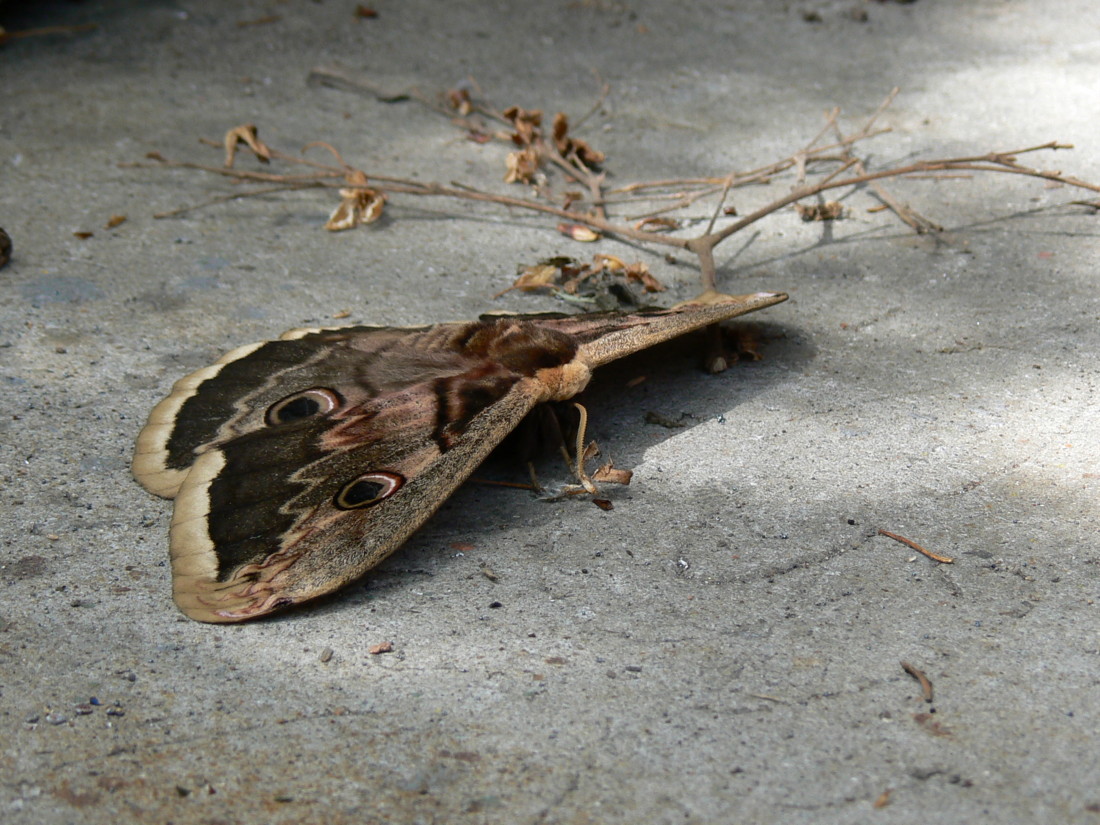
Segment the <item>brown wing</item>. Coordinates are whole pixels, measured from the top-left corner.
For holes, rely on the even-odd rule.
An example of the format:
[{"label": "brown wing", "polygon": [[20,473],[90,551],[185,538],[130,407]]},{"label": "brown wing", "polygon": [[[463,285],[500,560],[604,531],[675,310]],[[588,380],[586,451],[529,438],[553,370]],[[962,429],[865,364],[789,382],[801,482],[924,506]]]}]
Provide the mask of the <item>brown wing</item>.
[{"label": "brown wing", "polygon": [[194,619],[237,622],[330,591],[360,575],[395,549],[434,511],[532,407],[551,393],[536,376],[573,361],[577,346],[566,334],[515,321],[439,325],[415,330],[368,328],[294,332],[288,338],[236,350],[214,366],[183,379],[155,410],[139,439],[134,461],[134,475],[151,491],[177,497],[170,540],[175,592],[178,605]]},{"label": "brown wing", "polygon": [[563,317],[536,322],[542,325],[565,332],[578,342],[578,358],[592,368],[698,329],[785,301],[788,297],[785,293],[761,293],[736,296],[715,296],[716,302],[703,304],[686,303],[670,309],[649,311],[627,314],[601,313]]},{"label": "brown wing", "polygon": [[426,384],[373,400],[340,419],[318,419],[286,428],[273,427],[249,433],[212,447],[198,457],[179,490],[170,534],[175,599],[185,614],[202,621],[241,621],[327,593],[357,578],[398,548],[449,496],[540,399],[542,386],[536,379],[500,373],[490,386],[482,374],[468,384],[461,378],[450,378],[451,391],[502,394],[463,423],[449,421],[445,433],[435,424],[440,410],[455,400],[443,398],[438,387]]},{"label": "brown wing", "polygon": [[470,366],[470,359],[448,345],[453,337],[470,324],[448,324],[417,328],[352,327],[330,330],[294,330],[275,341],[260,342],[233,350],[211,366],[192,373],[177,382],[168,396],[154,408],[138,439],[132,465],[134,477],[152,493],[173,498],[196,455],[214,444],[263,427],[268,409],[281,400],[311,387],[340,387],[348,402],[354,404],[434,375],[461,373]]}]

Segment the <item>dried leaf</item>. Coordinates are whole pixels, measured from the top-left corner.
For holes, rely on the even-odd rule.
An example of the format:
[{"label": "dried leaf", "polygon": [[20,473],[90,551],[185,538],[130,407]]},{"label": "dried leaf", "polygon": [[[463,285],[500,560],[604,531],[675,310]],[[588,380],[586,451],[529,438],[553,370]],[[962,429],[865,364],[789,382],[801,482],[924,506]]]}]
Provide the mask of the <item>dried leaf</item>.
[{"label": "dried leaf", "polygon": [[[453,89],[447,92],[447,98],[448,104],[462,116],[464,117],[472,111],[472,103],[468,89]],[[486,140],[491,139],[486,135]]]},{"label": "dried leaf", "polygon": [[569,137],[568,132],[568,121],[566,115],[560,112],[555,115],[552,127],[552,139],[557,150],[563,157],[576,159],[582,164],[588,166],[596,166],[602,163],[606,158],[605,154],[594,149],[585,140]]},{"label": "dried leaf", "polygon": [[271,151],[258,137],[257,127],[252,124],[244,124],[227,131],[224,140],[226,154],[224,164],[225,168],[232,168],[234,163],[237,145],[242,142],[249,147],[257,158],[263,163],[270,163]]},{"label": "dried leaf", "polygon": [[552,126],[552,138],[558,150],[564,154],[568,145],[568,122],[567,117],[564,113],[558,112],[554,118]]},{"label": "dried leaf", "polygon": [[539,264],[525,269],[516,282],[516,286],[521,289],[530,290],[552,285],[557,277],[560,268],[552,264]]},{"label": "dried leaf", "polygon": [[820,204],[806,205],[799,203],[794,204],[796,210],[802,219],[805,222],[834,220],[841,217],[843,213],[843,206],[837,201],[830,201]]},{"label": "dried leaf", "polygon": [[610,511],[614,509],[613,503],[609,499],[595,498],[592,499],[592,503],[604,511]]},{"label": "dried leaf", "polygon": [[[348,169],[345,173],[345,183],[350,187],[360,188],[365,186],[370,182],[364,171],[357,169]],[[342,195],[347,196],[346,190],[341,190]]]},{"label": "dried leaf", "polygon": [[566,279],[562,284],[561,290],[570,295],[575,295],[578,293],[580,284],[588,277],[588,273],[579,277],[574,277]]},{"label": "dried leaf", "polygon": [[73,232],[73,236],[81,240],[85,240],[93,237],[95,233],[88,231],[77,231]]},{"label": "dried leaf", "polygon": [[632,471],[619,469],[614,467],[610,461],[597,469],[591,476],[592,480],[597,483],[611,483],[624,485],[629,485],[632,478]]},{"label": "dried leaf", "polygon": [[354,195],[344,198],[330,215],[325,225],[326,229],[330,231],[340,231],[371,223],[379,219],[382,215],[386,199],[384,194],[371,189],[355,191]]},{"label": "dried leaf", "polygon": [[541,110],[526,110],[516,106],[511,106],[502,113],[504,118],[513,124],[515,131],[511,137],[516,144],[522,146],[529,146],[541,133],[540,129],[542,116]]},{"label": "dried leaf", "polygon": [[555,266],[562,270],[564,274],[569,274],[582,269],[584,265],[578,265],[577,260],[569,256],[559,255],[544,259],[537,262],[540,264]]},{"label": "dried leaf", "polygon": [[653,276],[646,265],[642,262],[634,262],[627,267],[624,273],[628,281],[635,281],[641,283],[644,289],[648,292],[656,292],[665,291],[666,287]]},{"label": "dried leaf", "polygon": [[360,222],[363,224],[369,224],[379,219],[382,214],[386,200],[386,196],[382,193],[374,190],[365,190],[360,193],[360,198],[362,202]]},{"label": "dried leaf", "polygon": [[602,267],[605,271],[614,272],[621,271],[626,268],[625,262],[620,258],[614,255],[598,253],[593,256],[593,264],[598,267]]},{"label": "dried leaf", "polygon": [[595,275],[601,270],[595,269],[589,264],[576,265],[574,261],[561,266],[561,270],[563,281],[562,290],[569,294],[577,294],[580,286],[582,283]]},{"label": "dried leaf", "polygon": [[586,462],[599,455],[599,448],[597,443],[593,440],[586,446],[582,454],[581,461],[582,463]]},{"label": "dried leaf", "polygon": [[542,288],[553,287],[559,271],[558,267],[548,264],[536,264],[523,270],[511,286],[492,297],[496,298],[515,289],[526,291],[532,291]]},{"label": "dried leaf", "polygon": [[329,231],[339,231],[351,229],[358,225],[356,213],[355,201],[350,199],[344,199],[330,215],[325,225],[325,229]]},{"label": "dried leaf", "polygon": [[119,214],[115,214],[110,217],[105,225],[104,229],[111,229],[115,228],[123,223],[127,220],[127,216]]},{"label": "dried leaf", "polygon": [[586,166],[598,166],[606,160],[606,154],[593,148],[584,140],[576,138],[570,138],[570,148],[566,156],[571,155],[577,158],[580,162]]},{"label": "dried leaf", "polygon": [[593,242],[600,239],[600,234],[591,228],[582,224],[570,223],[562,223],[557,226],[558,231],[576,241],[583,242]]},{"label": "dried leaf", "polygon": [[330,231],[340,231],[371,223],[379,219],[383,213],[387,196],[382,192],[366,185],[369,180],[361,170],[351,170],[346,176],[346,182],[351,186],[338,190],[343,199],[330,216],[324,227]]},{"label": "dried leaf", "polygon": [[510,183],[514,182],[531,183],[538,169],[540,160],[537,150],[531,146],[522,150],[510,153],[506,159],[507,171],[503,182]]},{"label": "dried leaf", "polygon": [[372,19],[378,17],[378,12],[372,8],[360,4],[356,7],[354,15],[356,19]]}]

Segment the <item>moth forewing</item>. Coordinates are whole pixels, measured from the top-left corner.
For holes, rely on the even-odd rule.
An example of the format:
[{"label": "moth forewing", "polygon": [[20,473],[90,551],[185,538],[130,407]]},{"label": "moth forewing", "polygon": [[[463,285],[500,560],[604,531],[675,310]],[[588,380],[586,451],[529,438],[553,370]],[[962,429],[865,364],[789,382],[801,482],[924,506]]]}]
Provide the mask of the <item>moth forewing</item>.
[{"label": "moth forewing", "polygon": [[785,301],[788,297],[785,293],[761,293],[736,296],[720,296],[719,302],[703,304],[684,304],[668,310],[623,315],[618,323],[608,323],[609,330],[581,346],[578,356],[593,368],[698,329]]}]

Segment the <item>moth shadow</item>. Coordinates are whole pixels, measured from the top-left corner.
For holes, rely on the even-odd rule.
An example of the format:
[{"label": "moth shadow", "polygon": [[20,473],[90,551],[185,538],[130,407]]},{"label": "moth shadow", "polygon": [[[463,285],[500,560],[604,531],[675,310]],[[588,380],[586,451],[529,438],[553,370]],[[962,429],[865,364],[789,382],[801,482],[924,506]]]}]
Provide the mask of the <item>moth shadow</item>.
[{"label": "moth shadow", "polygon": [[726,351],[737,358],[723,373],[709,374],[704,368],[710,349],[705,332],[680,338],[611,363],[596,372],[581,401],[589,412],[589,439],[596,439],[605,455],[609,453],[624,469],[643,460],[645,449],[708,421],[730,422],[741,429],[751,424],[736,414],[737,408],[779,383],[794,380],[817,355],[817,349],[802,330],[794,326],[769,322],[745,321],[723,325]]},{"label": "moth shadow", "polygon": [[[602,456],[587,464],[590,471],[610,457],[618,468],[629,469],[643,460],[646,449],[708,421],[726,421],[739,428],[752,427],[751,421],[736,417],[737,408],[775,385],[796,379],[818,352],[803,331],[791,325],[750,321],[725,325],[731,350],[741,350],[742,357],[721,374],[709,375],[702,369],[708,349],[706,333],[690,334],[613,362],[596,371],[588,388],[576,400],[588,410],[587,441],[596,440]],[[545,505],[533,492],[524,449],[517,450],[513,442],[507,440],[405,545],[366,576],[362,583],[333,598],[373,603],[391,598],[405,599],[411,581],[425,583],[416,590],[433,591],[432,577],[450,579],[481,575],[481,548],[492,544],[494,533],[539,535],[561,521],[563,507],[575,506],[591,496],[579,496]],[[555,442],[548,442],[534,464],[539,480],[548,487],[573,480]],[[327,599],[318,601],[318,610],[335,603]],[[615,488],[605,490],[614,500]]]}]

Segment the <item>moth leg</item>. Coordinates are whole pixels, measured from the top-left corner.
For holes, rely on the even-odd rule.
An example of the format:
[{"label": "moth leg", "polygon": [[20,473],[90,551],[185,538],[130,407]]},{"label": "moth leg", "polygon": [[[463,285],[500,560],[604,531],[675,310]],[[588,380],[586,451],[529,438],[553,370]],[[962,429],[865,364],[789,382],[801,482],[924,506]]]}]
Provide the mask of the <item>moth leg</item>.
[{"label": "moth leg", "polygon": [[533,461],[527,461],[526,463],[532,485],[536,493],[544,493],[545,489],[541,484],[537,476],[535,465]]},{"label": "moth leg", "polygon": [[571,467],[583,490],[593,496],[598,495],[599,491],[587,473],[584,466],[587,459],[599,451],[594,442],[586,449],[585,442],[588,414],[586,408],[579,403],[574,402],[574,406],[579,414],[579,419],[576,438],[575,451],[576,458],[575,467],[570,461]]},{"label": "moth leg", "polygon": [[729,368],[736,359],[730,352],[725,342],[720,324],[713,324],[704,329],[707,338],[706,351],[704,357],[704,369],[711,374],[719,374]]}]

